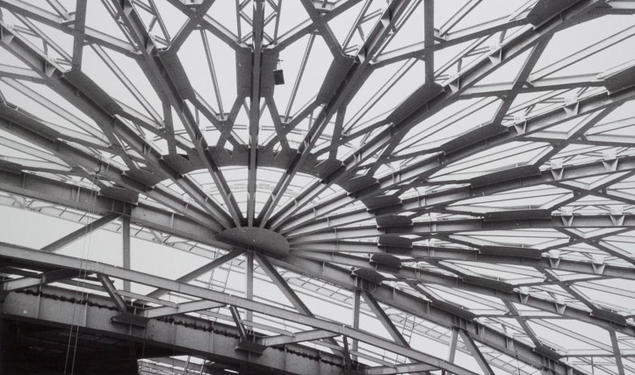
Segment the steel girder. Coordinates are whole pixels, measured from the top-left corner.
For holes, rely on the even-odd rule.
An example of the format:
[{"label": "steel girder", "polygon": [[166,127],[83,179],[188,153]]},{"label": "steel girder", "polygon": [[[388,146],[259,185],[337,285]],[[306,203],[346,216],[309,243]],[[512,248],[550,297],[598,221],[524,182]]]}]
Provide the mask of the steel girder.
[{"label": "steel girder", "polygon": [[[196,225],[183,217],[140,204],[133,206],[129,204],[104,197],[95,197],[93,193],[62,183],[20,173],[4,173],[2,189],[23,195],[47,200],[70,207],[87,210],[92,206],[97,213],[124,212],[124,207],[130,207],[131,222],[158,230],[168,231],[182,237],[193,239],[204,243],[215,244],[210,238],[213,233],[203,231],[203,227]],[[610,277],[632,277],[633,269],[599,265],[589,262],[581,262],[558,260],[556,267],[552,259],[546,258],[539,260],[501,256],[493,258],[502,263],[516,262],[522,264],[554,269],[572,270],[592,274],[604,274]],[[355,287],[347,272],[333,269],[337,276],[326,274],[322,271],[309,272],[312,268],[316,270],[324,267],[304,262],[301,267],[293,267],[292,263],[278,263],[285,267],[342,285],[348,285],[349,289]],[[393,300],[395,291],[387,292],[381,301],[417,315],[421,314],[421,309],[415,308],[420,302],[415,299],[408,302],[409,297],[400,303]],[[524,301],[534,307],[538,307],[554,312],[559,312],[559,307],[555,301],[541,301],[532,298]],[[450,316],[457,313],[446,309],[438,312],[434,321],[449,326],[456,324],[456,318],[445,319],[444,316]],[[415,270],[412,276],[405,275],[407,279],[423,282],[446,283],[433,275],[427,277]],[[435,254],[440,252],[439,259],[452,259],[445,255],[451,249],[411,249],[418,254]],[[567,309],[565,316],[592,322],[593,318],[585,312],[579,312],[569,315],[576,310]],[[476,284],[466,284],[467,287],[481,292],[487,292],[489,287],[480,289],[478,280]],[[475,253],[459,259],[477,259],[488,256]],[[459,282],[448,279],[447,284],[462,287]],[[358,266],[366,264],[363,259],[349,264]],[[507,298],[523,300],[522,294],[518,294]],[[457,315],[458,321],[466,321],[466,316]],[[531,361],[537,365],[545,362],[541,359]],[[494,345],[488,335],[484,342]],[[320,257],[321,261],[334,260]],[[310,254],[306,254],[311,259],[316,259]],[[339,264],[344,261],[335,259]],[[483,328],[474,328],[477,332]],[[427,314],[422,317],[431,318]],[[606,323],[599,322],[603,327]],[[316,244],[318,248],[324,245]],[[509,342],[504,338],[503,343]],[[501,295],[502,291],[495,294]],[[399,273],[408,272],[404,270]],[[348,246],[344,244],[338,246]]]},{"label": "steel girder", "polygon": [[[264,271],[254,269],[254,255],[246,252],[247,290],[253,290],[254,274],[267,273],[302,315],[312,317],[319,330],[306,332],[306,338],[329,338],[334,332],[324,328],[272,264],[355,292],[354,328],[359,327],[360,295],[366,295],[372,312],[397,343],[381,341],[384,348],[412,350],[417,360],[432,359],[410,347],[383,307],[399,310],[399,318],[415,316],[453,330],[453,337],[438,340],[456,347],[456,337],[463,337],[462,351],[471,353],[484,372],[492,372],[490,365],[511,371],[511,361],[498,360],[496,353],[478,349],[481,344],[537,368],[557,373],[584,372],[585,360],[568,364],[559,359],[568,353],[545,344],[518,310],[519,305],[601,327],[610,334],[614,365],[622,374],[631,364],[625,363],[617,334],[634,335],[630,316],[584,294],[584,288],[602,288],[598,281],[633,279],[633,254],[617,246],[635,224],[629,207],[635,200],[626,190],[633,173],[632,138],[603,131],[628,128],[628,118],[606,124],[604,119],[633,98],[632,66],[597,74],[558,77],[555,73],[631,37],[624,29],[548,66],[533,68],[559,31],[608,15],[632,14],[634,9],[618,1],[542,1],[524,4],[512,15],[473,26],[458,28],[480,3],[472,0],[452,14],[446,24],[436,27],[434,15],[439,4],[431,0],[389,2],[386,7],[369,12],[370,2],[301,2],[308,18],[280,36],[277,27],[284,14],[280,2],[254,0],[254,13],[247,13],[249,2],[241,2],[236,10],[238,29],[232,30],[214,14],[214,2],[168,1],[188,18],[176,33],[169,31],[164,18],[169,16],[150,1],[101,2],[121,33],[117,38],[91,26],[85,2],[69,13],[55,1],[50,9],[11,0],[0,4],[17,22],[16,28],[1,20],[2,45],[26,66],[2,65],[0,81],[75,125],[87,121],[34,91],[26,82],[48,86],[98,125],[88,135],[60,127],[1,91],[0,129],[28,143],[39,164],[10,157],[2,163],[0,190],[104,216],[96,225],[123,214],[125,242],[131,236],[129,224],[217,247],[228,248],[216,235],[233,226],[262,227],[282,233],[290,244],[290,255],[281,258],[255,253]],[[350,124],[355,99],[378,70],[418,59],[425,62],[425,83],[369,125]],[[179,54],[196,35],[199,28],[216,96],[222,96],[213,59],[218,59],[208,33],[236,52],[238,92],[230,112],[214,107],[195,87]],[[455,135],[437,145],[411,151],[398,149],[409,132],[455,102],[499,97],[500,103],[491,120]],[[448,169],[469,170],[471,158],[517,142],[546,145],[533,159],[502,168],[486,168],[470,178]],[[286,110],[278,101],[271,72],[279,56],[304,38],[309,40]],[[316,96],[293,114],[291,110],[316,40],[323,42],[332,58]],[[83,71],[84,51],[90,47],[141,104],[136,109],[100,87]],[[542,205],[482,208],[499,198],[543,186],[546,190],[567,192]],[[420,6],[425,38],[395,51],[388,46]],[[158,109],[112,56],[113,50],[141,68],[161,103]],[[488,314],[475,313],[437,294],[440,287],[449,288],[467,301],[485,295],[499,300],[489,304],[498,311]],[[533,234],[554,230],[547,245],[506,244],[480,238],[486,233],[506,231],[519,242]],[[477,269],[502,272],[498,265],[515,265],[517,272],[539,273],[541,278],[523,282],[495,279]],[[515,76],[490,84],[478,83],[526,52],[530,55]],[[332,21],[358,6],[360,11],[343,43],[334,32]],[[219,297],[209,300],[147,313],[151,316],[213,309]],[[376,287],[341,267],[379,270],[391,277]],[[247,169],[245,209],[239,207],[240,182],[228,180],[227,171],[239,166]],[[430,363],[378,366],[370,374],[429,370]],[[515,318],[525,342],[497,329],[502,322],[483,321],[505,316]],[[42,31],[39,22],[73,37],[71,51]],[[257,198],[267,166],[282,170],[263,198]],[[16,281],[10,290],[58,279],[53,274]],[[468,46],[440,67],[439,53],[462,44]],[[370,339],[353,329],[351,358],[359,358],[358,342]],[[182,277],[183,284],[216,266],[213,261]],[[514,104],[517,96],[547,93],[524,107]],[[246,142],[240,139],[239,110],[248,113]],[[371,255],[387,253],[403,265],[395,269]],[[314,178],[291,195],[293,181],[304,174]],[[265,139],[264,109],[272,115],[272,135]],[[100,280],[123,309],[123,303],[105,275]],[[211,144],[203,120],[219,135],[216,145]],[[212,182],[205,185],[194,173],[206,169]],[[3,137],[2,144],[15,149],[19,143]],[[499,43],[484,48],[486,38],[498,37]],[[380,86],[380,100],[395,82]],[[570,131],[551,130],[577,121]],[[477,55],[475,62],[465,68],[461,61]],[[567,150],[573,145],[589,147],[577,153]],[[456,365],[450,362],[433,362],[435,368]],[[602,203],[584,204],[593,197],[602,197]],[[78,237],[72,234],[60,240],[60,245]],[[346,357],[344,352],[331,340],[332,349]],[[565,272],[575,273],[580,279],[568,280]],[[379,102],[366,101],[360,112]],[[458,66],[456,76],[448,73],[450,66]],[[548,105],[546,110],[534,111],[534,106]],[[278,342],[294,342],[287,337],[278,337]],[[53,160],[64,168],[44,164]]]},{"label": "steel girder", "polygon": [[[219,303],[223,305],[246,310],[302,324],[306,324],[317,328],[348,337],[391,351],[400,353],[414,360],[422,362],[438,368],[447,370],[458,375],[472,375],[476,373],[430,355],[407,348],[375,335],[330,321],[287,310],[276,306],[256,302],[243,298],[154,276],[86,260],[48,253],[44,254],[33,250],[8,244],[0,244],[0,257],[23,264],[30,264],[42,267],[57,267],[69,270],[75,270],[77,274],[97,274],[113,300],[119,300],[115,304],[120,313],[126,312],[125,303],[110,282],[103,282],[111,277],[181,293],[189,296]],[[102,321],[102,325],[109,321]]]},{"label": "steel girder", "polygon": [[[45,287],[37,293],[11,293],[5,300],[2,306],[3,319],[12,319],[34,321],[47,325],[74,326],[85,332],[97,333],[108,336],[120,338],[134,342],[144,343],[149,347],[155,346],[170,348],[176,353],[188,353],[201,356],[210,360],[228,364],[229,368],[240,368],[242,363],[248,363],[253,370],[260,368],[265,370],[288,374],[303,374],[307,371],[323,374],[344,374],[343,365],[340,358],[332,356],[289,343],[283,343],[286,347],[270,348],[265,355],[254,358],[250,353],[233,350],[238,344],[236,328],[230,325],[211,322],[186,316],[182,316],[172,321],[151,318],[143,328],[111,323],[118,313],[113,304],[108,298],[92,295],[82,300],[78,294],[57,288]],[[273,340],[272,345],[278,344]]]}]

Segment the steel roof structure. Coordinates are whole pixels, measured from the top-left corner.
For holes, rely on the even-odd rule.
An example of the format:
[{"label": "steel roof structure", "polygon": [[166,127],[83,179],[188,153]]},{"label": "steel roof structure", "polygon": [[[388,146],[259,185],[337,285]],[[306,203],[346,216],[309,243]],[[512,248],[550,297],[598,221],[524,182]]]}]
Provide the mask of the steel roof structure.
[{"label": "steel roof structure", "polygon": [[[0,0],[0,235],[1,363],[17,373],[36,373],[44,366],[56,366],[67,374],[392,374],[635,375],[635,0]],[[39,351],[43,362],[34,366],[24,349]]]}]

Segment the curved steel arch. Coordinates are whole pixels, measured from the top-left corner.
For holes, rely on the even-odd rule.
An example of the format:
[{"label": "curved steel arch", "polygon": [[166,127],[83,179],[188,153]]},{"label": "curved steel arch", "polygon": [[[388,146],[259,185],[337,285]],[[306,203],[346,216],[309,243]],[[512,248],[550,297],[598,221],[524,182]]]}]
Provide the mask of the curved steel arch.
[{"label": "curved steel arch", "polygon": [[[119,37],[97,30],[87,20],[87,3],[81,0],[73,13],[54,0],[50,9],[15,0],[4,0],[0,45],[23,65],[1,65],[0,79],[5,89],[0,106],[0,130],[22,139],[40,164],[7,155],[1,165],[0,190],[104,216],[91,230],[121,215],[124,237],[130,238],[130,224],[228,250],[227,259],[245,251],[246,298],[227,303],[228,296],[193,295],[248,310],[245,321],[252,322],[252,310],[270,309],[272,316],[309,320],[312,327],[351,339],[352,359],[358,359],[362,341],[422,363],[396,363],[366,372],[389,373],[443,369],[455,373],[473,373],[452,361],[437,358],[411,347],[394,320],[422,319],[453,332],[437,341],[470,353],[483,373],[515,370],[512,358],[538,370],[559,374],[582,373],[595,364],[587,358],[610,358],[596,368],[625,374],[635,370],[625,338],[635,335],[630,311],[591,295],[611,291],[602,281],[633,279],[634,254],[616,245],[635,226],[628,187],[633,175],[632,135],[601,131],[601,126],[628,130],[627,118],[608,125],[602,121],[635,97],[632,65],[602,66],[599,74],[560,76],[553,74],[629,38],[628,28],[540,69],[535,67],[559,31],[603,17],[632,14],[633,6],[621,1],[541,1],[523,3],[513,15],[460,29],[456,26],[477,10],[480,1],[467,1],[442,25],[435,25],[435,1],[393,1],[371,12],[370,3],[356,0],[329,2],[302,0],[306,19],[286,33],[278,36],[278,23],[285,13],[280,0],[237,2],[236,15],[247,29],[230,30],[214,12],[214,1],[167,1],[187,18],[176,33],[167,31],[166,14],[151,1],[102,1],[104,14],[116,22]],[[414,65],[422,60],[426,67],[417,88],[369,124],[345,124],[355,98],[379,70],[402,63]],[[499,102],[490,120],[439,141],[411,152],[400,147],[420,137],[411,130],[463,100],[490,98]],[[343,327],[314,316],[275,266],[318,280],[324,280],[352,293],[353,327]],[[208,63],[218,108],[196,91],[178,52],[196,33],[199,29],[205,46],[200,56]],[[316,38],[323,42],[332,57],[324,78],[310,103],[290,113]],[[278,58],[305,37],[309,41],[286,108],[275,96]],[[89,47],[124,85],[143,111],[106,92],[84,71],[83,50]],[[222,58],[208,46],[207,32],[235,51],[237,98],[222,98],[213,59]],[[300,313],[293,313],[253,303],[254,258]],[[257,227],[280,234],[289,242],[289,251],[274,254],[257,245],[227,243],[223,234],[234,228]],[[423,38],[406,47],[390,51],[390,43],[419,8],[423,11]],[[141,68],[163,108],[156,108],[112,54],[113,50]],[[598,348],[582,356],[559,347],[536,330],[538,326]],[[601,328],[611,340],[603,343],[552,323],[548,319],[573,320]],[[389,334],[393,341],[369,335],[359,328],[361,300]],[[17,92],[69,122],[68,128],[58,126],[10,96]],[[350,11],[360,12],[344,41],[334,33],[332,21]],[[348,341],[337,342],[329,335],[306,333],[345,359],[349,357]],[[508,82],[478,84],[523,56],[522,64]],[[399,78],[378,85],[379,94],[362,105],[360,118],[379,102]],[[183,276],[175,290],[190,289],[189,282],[216,266],[212,262]],[[68,101],[77,113],[35,91],[32,85],[44,85]],[[284,170],[271,187],[258,187],[266,166]],[[47,35],[41,24],[72,36],[72,50]],[[228,176],[236,166],[246,171],[244,202],[237,197],[244,192]],[[13,259],[41,258],[37,265],[45,266],[52,255],[23,249]],[[128,302],[102,277],[103,286],[123,311]],[[512,155],[516,163],[493,167],[494,150]],[[293,194],[290,187],[300,172],[314,177]],[[523,95],[543,93],[520,110],[515,101]],[[461,46],[457,55],[440,66],[441,52]],[[265,108],[273,117],[268,139],[263,140]],[[140,282],[133,270],[124,277],[95,269],[90,272]],[[494,312],[482,313],[472,306],[481,296]],[[211,182],[203,185],[192,171],[205,170]],[[155,302],[167,288],[156,280]],[[89,117],[98,128],[88,129],[79,112]],[[0,141],[11,149],[20,142],[4,137]],[[59,241],[58,247],[82,235],[78,232]],[[39,276],[24,285],[38,286],[47,277]],[[231,109],[223,110],[222,100],[234,100]],[[247,123],[239,125],[238,114],[244,109]],[[211,131],[219,136],[216,145],[207,140]],[[520,243],[500,241],[503,232]],[[517,158],[536,150],[529,162]],[[543,243],[531,244],[530,237],[542,237]],[[340,188],[333,195],[325,194],[333,185]],[[244,322],[232,311],[239,329]],[[462,66],[462,61],[475,56],[473,63]],[[17,282],[4,281],[5,291]],[[244,125],[245,140],[238,134]]]}]

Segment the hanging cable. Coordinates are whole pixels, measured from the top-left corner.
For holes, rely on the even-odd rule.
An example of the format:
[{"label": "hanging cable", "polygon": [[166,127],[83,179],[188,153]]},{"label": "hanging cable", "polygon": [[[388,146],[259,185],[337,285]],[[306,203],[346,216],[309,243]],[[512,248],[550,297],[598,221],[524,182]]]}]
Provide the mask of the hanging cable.
[{"label": "hanging cable", "polygon": [[[75,320],[77,316],[77,304],[74,304],[72,319],[69,330],[69,337],[67,343],[67,347],[64,368],[64,375],[74,375],[74,371],[77,357],[77,352],[80,326],[79,322],[75,325]],[[93,228],[91,224],[86,226],[86,232],[83,237],[82,241],[81,262],[77,277],[79,279],[85,279],[88,275],[87,269],[83,264],[90,254],[90,250]],[[91,189],[90,205],[89,212],[91,219],[96,215],[96,207],[98,195],[97,191]],[[85,292],[81,292],[81,301],[88,302],[88,294]],[[93,174],[90,181],[93,186],[96,185],[97,176]],[[77,195],[80,195],[80,188],[78,187]],[[79,280],[76,287],[81,287]],[[72,358],[71,355],[71,345],[72,347]]]}]

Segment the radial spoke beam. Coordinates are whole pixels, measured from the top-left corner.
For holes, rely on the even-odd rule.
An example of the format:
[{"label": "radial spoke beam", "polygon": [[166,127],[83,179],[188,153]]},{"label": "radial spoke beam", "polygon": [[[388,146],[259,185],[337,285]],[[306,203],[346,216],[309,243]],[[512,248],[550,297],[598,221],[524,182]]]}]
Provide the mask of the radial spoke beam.
[{"label": "radial spoke beam", "polygon": [[380,226],[372,225],[363,225],[341,229],[325,228],[306,233],[298,233],[288,237],[292,246],[300,244],[317,243],[336,238],[340,240],[351,240],[378,236],[385,234],[413,235],[423,238],[427,238],[431,236],[463,232],[473,232],[493,230],[527,229],[536,228],[625,228],[635,228],[635,215],[629,213],[617,215],[605,214],[570,216],[557,214],[552,216],[543,212],[509,211],[499,215],[486,216],[482,218],[476,218],[448,220],[435,220],[416,222],[411,224],[395,223],[385,223]]},{"label": "radial spoke beam", "polygon": [[[86,212],[90,211],[103,215],[120,215],[123,211],[126,204],[115,200],[103,197],[95,197],[90,191],[80,190],[73,186],[31,175],[8,173],[0,171],[0,190],[7,191],[37,199],[41,199],[66,206],[72,207]],[[424,260],[443,260],[447,259],[495,263],[518,264],[540,268],[553,266],[548,258],[536,259],[532,257],[521,257],[511,249],[504,248],[495,255],[485,247],[480,254],[470,251],[445,247],[441,248],[435,248],[415,246],[411,249],[406,249],[413,257]],[[144,205],[140,205],[132,208],[131,219],[133,223],[160,231],[169,230],[168,222],[172,222],[171,230],[178,236],[215,245],[206,239],[204,228],[194,226],[186,220],[177,216],[170,218],[170,214]],[[571,272],[602,275],[606,277],[633,278],[632,268],[607,265],[600,267],[593,263],[566,259],[560,259],[557,265],[558,269]],[[350,251],[359,251],[365,253],[379,251],[376,244],[361,245],[357,243],[340,242],[336,243],[319,243],[303,245],[297,248],[302,251],[336,252],[345,247]],[[147,221],[148,214],[157,220]],[[524,248],[525,254],[528,249]]]},{"label": "radial spoke beam", "polygon": [[[453,327],[456,319],[466,324],[467,330],[477,335],[479,341],[495,349],[512,356],[518,355],[519,359],[526,363],[539,367],[546,361],[553,360],[534,352],[532,347],[474,322],[465,316],[455,315],[457,311],[450,311],[441,306],[424,302],[420,298],[409,295],[384,286],[379,286],[372,290],[368,291],[376,300],[403,311],[446,327]],[[277,261],[273,262],[285,268],[342,286],[352,291],[355,287],[349,272],[334,266],[300,259],[295,257],[287,256],[284,261]],[[563,313],[565,317],[588,322],[603,327],[614,327],[612,323],[600,320],[593,317],[588,313],[567,306]],[[531,296],[525,300],[517,296],[514,301],[525,303],[532,307],[555,313],[559,312],[554,302],[542,301]],[[558,363],[559,368],[556,373],[566,374],[566,364]],[[617,329],[635,333],[632,327],[621,327]],[[514,343],[514,349],[510,348],[509,344],[510,340]]]},{"label": "radial spoke beam", "polygon": [[[316,184],[302,192],[299,196],[311,196],[311,190],[324,189],[324,185],[336,183],[366,161],[378,151],[383,149],[381,159],[387,156],[413,126],[437,112],[441,109],[457,100],[462,92],[496,69],[502,64],[518,56],[542,40],[568,24],[586,15],[588,11],[597,6],[597,2],[591,2],[582,7],[575,8],[572,13],[552,21],[548,27],[543,27],[539,30],[530,30],[519,34],[499,49],[501,59],[492,59],[485,57],[465,71],[454,81],[448,83],[444,89],[427,83],[405,100],[385,121],[394,124],[373,137],[369,139],[345,160],[342,167],[323,179],[327,184]],[[462,153],[453,153],[457,156],[460,154],[464,157],[478,152],[473,145],[481,147],[486,144],[488,149],[493,146],[490,139],[479,142],[479,138],[490,138],[490,132],[482,132],[477,138],[469,141],[456,139],[452,142],[452,149],[443,149],[447,153],[455,152],[458,144]],[[430,169],[422,177],[427,177],[451,161],[446,159],[444,165],[437,161],[437,165]],[[279,225],[280,218],[276,217],[274,222],[275,226]],[[286,207],[278,213],[280,214],[285,211]],[[467,145],[472,145],[462,150]],[[419,103],[413,107],[413,103]]]},{"label": "radial spoke beam", "polygon": [[248,340],[248,337],[246,329],[242,319],[236,307],[234,306],[230,306],[229,309],[232,317],[236,326],[237,327],[240,334],[240,338],[243,342]]},{"label": "radial spoke beam", "polygon": [[247,218],[248,226],[254,226],[257,182],[257,174],[258,140],[260,124],[261,83],[262,67],[264,15],[264,0],[254,0],[253,19],[252,52],[251,53],[252,58],[251,81],[249,117],[249,155],[248,168],[247,191]]},{"label": "radial spoke beam", "polygon": [[73,43],[72,68],[75,70],[81,69],[83,48],[85,36],[85,28],[86,14],[87,2],[83,1],[78,2],[74,15],[75,15],[74,33],[75,32]]},{"label": "radial spoke beam", "polygon": [[[635,90],[625,90],[618,95],[607,99],[606,94],[602,93],[586,98],[578,103],[577,112],[573,114],[567,111],[565,107],[556,108],[524,122],[522,133],[513,127],[496,130],[492,128],[499,125],[492,122],[471,132],[462,135],[463,141],[456,139],[441,146],[445,154],[428,158],[402,169],[398,172],[381,177],[378,181],[380,191],[392,189],[399,187],[405,190],[449,164],[499,144],[513,141],[546,127],[550,127],[562,122],[608,108],[613,108],[617,105],[635,97]],[[569,170],[582,172],[579,176],[589,176],[589,171],[581,166],[562,167],[551,172],[542,172],[531,166],[510,171],[504,174],[500,171],[471,180],[463,181],[450,181],[446,183],[470,183],[478,186],[474,188],[458,188],[448,191],[452,194],[459,190],[469,192],[476,189],[474,196],[483,194],[484,189],[491,194],[493,189],[488,189],[488,185],[493,185],[500,180],[501,190],[509,190],[514,187],[509,185],[515,181],[522,181],[525,187],[533,180],[537,185],[576,177],[560,173]],[[320,218],[348,203],[350,193],[338,195],[310,209],[299,212],[282,225],[284,232],[300,226],[301,220]],[[404,200],[401,205],[393,208],[389,207],[375,211],[376,215],[397,213],[401,211],[410,211],[416,209],[430,209],[435,202],[424,196]],[[592,174],[616,173],[635,166],[631,163],[615,163],[614,168],[603,161],[592,164],[600,166]],[[377,194],[377,189],[367,191],[353,192],[358,200],[373,194]],[[474,137],[482,137],[484,133],[488,137],[466,149],[464,145],[471,143]],[[454,200],[442,202],[442,204],[455,203],[457,195]],[[341,220],[341,224],[348,224],[354,221]],[[353,216],[357,211],[348,214]],[[445,192],[433,194],[441,195]],[[482,131],[491,128],[491,131]]]},{"label": "radial spoke beam", "polygon": [[[91,295],[89,300],[96,303],[83,303],[77,299],[74,292],[49,287],[42,296],[20,293],[11,293],[0,307],[4,319],[28,319],[31,323],[40,321],[47,330],[52,326],[80,328],[80,332],[94,332],[105,338],[119,340],[123,337],[145,347],[147,353],[155,348],[164,353],[166,347],[170,348],[170,353],[180,354],[185,353],[202,358],[207,358],[209,362],[248,363],[251,369],[260,373],[278,372],[299,375],[314,373],[325,375],[343,375],[343,363],[340,357],[296,344],[287,344],[289,350],[268,350],[265,355],[247,357],[244,352],[236,351],[238,330],[231,325],[216,322],[211,330],[209,320],[183,316],[170,320],[153,320],[142,329],[136,327],[130,328],[110,323],[118,314],[109,298]],[[362,375],[356,371],[351,375]]]},{"label": "radial spoke beam", "polygon": [[621,353],[621,351],[617,337],[615,331],[611,330],[609,332],[612,348],[615,359],[615,362],[618,372],[619,375],[625,375],[625,371]]},{"label": "radial spoke beam", "polygon": [[[0,70],[0,161],[0,205],[76,222],[78,229],[38,250],[0,242],[0,306],[3,316],[36,324],[84,327],[95,334],[164,347],[205,359],[199,371],[215,371],[216,358],[242,364],[236,371],[305,373],[489,375],[497,371],[527,375],[536,370],[555,375],[582,375],[589,368],[621,375],[631,371],[629,338],[635,337],[633,317],[624,301],[635,296],[621,284],[635,279],[635,255],[627,250],[635,232],[635,198],[629,193],[635,174],[630,103],[635,101],[635,64],[627,63],[611,68],[599,59],[635,39],[634,25],[615,23],[571,51],[557,48],[563,38],[579,36],[612,17],[635,14],[627,0],[537,0],[491,15],[482,0],[469,0],[453,11],[439,0],[347,0],[304,0],[283,9],[283,0],[238,0],[228,5],[215,0],[170,0],[158,7],[154,0],[103,0],[97,5],[81,0],[69,11],[57,0],[41,4],[1,0],[0,47],[10,53]],[[131,263],[131,237],[208,258],[175,280],[136,271]],[[122,260],[105,263],[55,253],[99,227],[122,234]],[[300,296],[345,307],[352,316],[349,325],[313,314]],[[280,254],[263,244],[231,244],[224,235],[241,227],[269,234]],[[256,295],[254,284],[271,280],[289,302]],[[590,325],[609,334],[603,339],[567,328],[567,320]],[[584,343],[588,349],[568,349],[546,332]],[[431,353],[423,341],[449,348],[448,360]],[[369,331],[364,313],[383,326],[385,335]],[[231,270],[221,291],[214,269]],[[276,69],[284,68],[291,81],[281,88]],[[95,59],[106,70],[103,77],[86,64]],[[111,26],[94,25],[96,10]],[[150,290],[148,296],[132,291],[136,286]],[[243,286],[231,285],[236,270]]]},{"label": "radial spoke beam", "polygon": [[141,50],[142,59],[140,63],[151,82],[156,82],[173,106],[181,116],[181,120],[200,158],[204,161],[209,172],[233,220],[235,226],[241,226],[241,220],[242,216],[239,208],[222,173],[209,153],[207,142],[198,126],[194,116],[181,95],[173,77],[175,68],[183,72],[183,67],[166,67],[166,60],[173,64],[177,64],[177,59],[173,58],[175,51],[164,53],[173,57],[164,58],[157,56],[157,49],[152,38],[148,33],[140,17],[129,0],[124,0],[121,4],[117,1],[112,1],[121,18],[131,33],[136,43],[140,46],[145,46]]},{"label": "radial spoke beam", "polygon": [[220,224],[200,210],[187,204],[173,193],[159,185],[152,188],[130,177],[130,173],[126,173],[115,165],[105,162],[82,150],[76,148],[49,136],[43,125],[33,118],[17,110],[11,110],[4,106],[0,106],[0,128],[5,129],[22,138],[54,153],[73,167],[78,167],[85,171],[93,171],[99,176],[114,182],[126,190],[145,194],[179,212],[187,213],[189,217],[204,225],[208,225],[212,229],[217,230],[221,228]]},{"label": "radial spoke beam", "polygon": [[[297,311],[311,317],[315,317],[315,316],[288,283],[280,274],[266,257],[258,254],[255,254],[256,259],[261,267],[270,279],[275,283],[278,288],[292,304]],[[338,348],[341,346],[332,338],[326,338],[334,347]],[[339,349],[334,351],[335,354],[342,353]]]},{"label": "radial spoke beam", "polygon": [[[225,263],[229,262],[245,252],[242,250],[233,250],[192,271],[178,278],[177,281],[185,283],[192,281],[208,272],[209,272]],[[164,289],[157,289],[152,292],[147,294],[147,297],[154,298],[158,298],[168,292]]]},{"label": "radial spoke beam", "polygon": [[468,347],[469,350],[481,369],[484,374],[489,375],[494,375],[494,372],[489,364],[487,360],[471,337],[463,330],[459,330],[459,332],[464,344]]},{"label": "radial spoke beam", "polygon": [[[3,0],[2,7],[22,16],[28,17],[44,24],[55,28],[67,34],[74,35],[79,35],[80,30],[76,31],[77,23],[82,17],[82,3],[77,6],[75,22],[70,18],[62,17],[37,6],[25,2],[20,0]],[[139,55],[135,47],[126,41],[114,37],[108,34],[92,28],[84,26],[83,34],[84,42],[89,43],[94,43],[113,50],[132,58],[137,58]],[[80,39],[74,37],[74,57],[76,51],[75,46],[79,47]]]},{"label": "radial spoke beam", "polygon": [[405,347],[411,346],[399,331],[384,310],[370,294],[366,292],[363,292],[364,300],[384,327],[395,341]]},{"label": "radial spoke beam", "polygon": [[117,290],[109,276],[105,274],[99,273],[97,276],[99,280],[116,306],[119,311],[123,313],[127,313],[128,309],[127,305],[123,298],[119,294]]},{"label": "radial spoke beam", "polygon": [[[87,262],[86,260],[33,250],[9,244],[0,244],[0,257],[25,261],[35,266],[57,267],[81,270],[87,273],[100,273],[105,278],[112,277],[177,292],[187,295],[229,305],[233,307],[257,312],[266,315],[271,316],[339,334],[407,357],[420,362],[432,365],[440,369],[445,369],[457,375],[476,375],[476,373],[460,366],[449,363],[432,355],[398,345],[393,342],[372,334],[330,321],[291,311],[285,308],[274,306],[219,292],[155,276],[95,262]],[[111,285],[104,281],[104,286],[114,298],[118,295]],[[125,303],[115,301],[119,308],[125,307]]]},{"label": "radial spoke beam", "polygon": [[309,316],[314,316],[312,312],[289,285],[286,281],[274,267],[268,259],[263,256],[256,254],[257,261],[268,276],[276,285],[279,289],[298,311]]},{"label": "radial spoke beam", "polygon": [[[2,39],[5,46],[20,59],[47,78],[53,88],[64,97],[71,98],[77,106],[95,119],[96,123],[102,125],[105,134],[110,136],[111,142],[118,145],[119,141],[112,135],[113,131],[127,140],[130,145],[143,155],[147,161],[158,167],[163,173],[166,178],[171,178],[180,185],[213,214],[220,215],[215,220],[221,223],[225,214],[204,197],[191,182],[180,176],[163,162],[160,154],[144,141],[126,125],[116,118],[114,113],[108,113],[105,108],[114,108],[118,107],[114,100],[109,98],[108,102],[104,102],[104,93],[89,79],[85,77],[83,73],[69,74],[64,75],[61,69],[48,60],[46,56],[42,56],[39,52],[32,49],[30,45],[5,26],[1,24],[2,32],[10,36]],[[25,122],[29,122],[23,115],[21,119],[14,114],[4,118],[14,121],[19,125],[25,125]],[[88,171],[100,168],[88,167]],[[116,171],[117,167],[109,167],[109,169]],[[113,124],[108,128],[106,124]],[[104,164],[100,161],[95,164]],[[34,119],[29,119],[32,124]],[[63,147],[70,148],[67,144]],[[119,182],[117,178],[113,181]],[[170,201],[162,201],[166,203]]]},{"label": "radial spoke beam", "polygon": [[89,234],[94,231],[111,222],[119,217],[120,215],[116,213],[110,213],[70,233],[57,240],[56,240],[41,248],[42,251],[49,251],[53,252],[58,250],[78,239]]},{"label": "radial spoke beam", "polygon": [[[350,157],[344,164],[355,163],[361,163],[375,152],[371,152],[385,145],[389,146],[381,152],[383,156],[388,155],[414,125],[435,113],[442,108],[455,101],[465,89],[471,87],[485,76],[498,68],[501,64],[518,56],[536,44],[577,19],[587,16],[588,12],[597,6],[597,2],[589,2],[580,7],[573,7],[570,11],[566,12],[544,24],[540,29],[531,29],[507,42],[491,55],[483,57],[478,64],[472,64],[469,68],[464,70],[453,80],[448,83],[443,94],[427,100],[420,104],[418,109],[413,110],[409,109],[403,116],[391,116],[394,123],[393,127],[381,133],[362,146],[355,158]],[[411,98],[416,98],[417,91],[403,103],[408,103]]]},{"label": "radial spoke beam", "polygon": [[[370,60],[390,33],[394,24],[407,6],[409,2],[391,1],[386,8],[381,16],[382,22],[378,22],[370,32],[359,52],[356,60],[352,63],[335,58],[333,64],[351,64],[344,82],[334,84],[335,89],[316,118],[299,148],[297,154],[293,159],[286,171],[275,187],[271,196],[264,205],[259,218],[262,226],[266,225],[278,202],[319,138],[331,119],[346,102],[361,86],[368,76]],[[284,217],[292,206],[287,205],[277,214]],[[335,79],[340,80],[344,77],[327,77],[327,79]]]},{"label": "radial spoke beam", "polygon": [[[13,171],[0,170],[0,190],[13,193],[83,211],[101,215],[116,214],[123,215],[131,204],[124,201],[125,195],[117,199],[97,195],[94,191],[29,174]],[[154,207],[140,202],[130,208],[131,222],[138,225],[149,229],[172,234],[179,237],[201,242],[213,246],[218,246],[222,244],[214,241],[214,233],[209,226],[200,224],[184,216]]]}]

